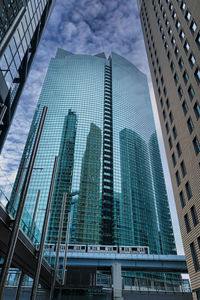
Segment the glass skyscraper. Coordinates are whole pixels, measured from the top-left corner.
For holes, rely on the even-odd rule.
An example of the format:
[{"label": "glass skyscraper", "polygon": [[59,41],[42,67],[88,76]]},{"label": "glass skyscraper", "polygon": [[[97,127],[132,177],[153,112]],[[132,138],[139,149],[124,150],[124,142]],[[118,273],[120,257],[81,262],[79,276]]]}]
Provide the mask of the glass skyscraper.
[{"label": "glass skyscraper", "polygon": [[44,28],[46,24],[54,4],[56,0],[1,0],[0,3],[0,152],[4,142],[10,125],[21,93],[27,77],[33,59],[35,54]]},{"label": "glass skyscraper", "polygon": [[[11,204],[17,206],[20,193],[16,196],[16,191],[20,180],[22,167],[25,160],[29,161],[40,117],[44,106],[48,107],[47,113],[42,132],[26,200],[26,209],[32,216],[38,192],[40,189],[40,198],[36,218],[36,224],[41,230],[43,222],[55,156],[59,157],[51,210],[47,241],[49,243],[56,243],[57,239],[59,223],[63,194],[67,192],[66,209],[64,226],[67,227],[67,214],[70,210],[72,201],[75,202],[71,221],[70,242],[75,244],[134,245],[149,246],[150,253],[161,254],[176,254],[175,245],[162,167],[153,117],[146,76],[133,65],[122,57],[114,53],[107,59],[103,53],[94,56],[84,55],[74,55],[59,48],[55,57],[51,60],[43,86],[23,155],[11,197]],[[22,186],[24,174],[21,181]]]}]

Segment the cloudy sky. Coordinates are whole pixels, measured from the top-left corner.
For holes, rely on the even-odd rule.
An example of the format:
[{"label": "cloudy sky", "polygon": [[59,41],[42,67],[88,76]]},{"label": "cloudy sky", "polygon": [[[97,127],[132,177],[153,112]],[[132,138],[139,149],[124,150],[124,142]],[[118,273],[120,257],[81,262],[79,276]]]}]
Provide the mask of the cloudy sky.
[{"label": "cloudy sky", "polygon": [[174,201],[165,154],[162,142],[158,119],[152,87],[141,29],[136,0],[79,0],[57,0],[56,4],[41,42],[19,104],[2,153],[0,157],[0,187],[8,198],[10,194],[29,129],[33,115],[50,58],[54,56],[57,48],[59,47],[74,53],[93,54],[104,52],[108,55],[113,51],[125,57],[135,65],[148,76],[152,101],[156,124],[158,131],[164,170],[169,198],[177,246],[179,253],[183,253],[180,235]]}]

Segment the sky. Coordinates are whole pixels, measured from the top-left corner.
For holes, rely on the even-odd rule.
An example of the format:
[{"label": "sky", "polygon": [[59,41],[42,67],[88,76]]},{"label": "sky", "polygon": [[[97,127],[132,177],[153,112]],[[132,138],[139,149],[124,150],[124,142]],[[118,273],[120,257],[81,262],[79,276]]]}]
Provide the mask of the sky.
[{"label": "sky", "polygon": [[183,255],[183,251],[172,188],[162,138],[149,70],[138,12],[136,0],[56,0],[55,6],[35,57],[34,62],[20,100],[18,106],[16,113],[0,158],[0,187],[7,198],[9,198],[15,178],[33,116],[50,59],[55,56],[56,51],[58,47],[74,53],[85,54],[96,54],[102,52],[108,55],[113,51],[126,58],[147,75],[148,79],[155,120],[159,141],[166,183],[170,206],[178,253]]}]

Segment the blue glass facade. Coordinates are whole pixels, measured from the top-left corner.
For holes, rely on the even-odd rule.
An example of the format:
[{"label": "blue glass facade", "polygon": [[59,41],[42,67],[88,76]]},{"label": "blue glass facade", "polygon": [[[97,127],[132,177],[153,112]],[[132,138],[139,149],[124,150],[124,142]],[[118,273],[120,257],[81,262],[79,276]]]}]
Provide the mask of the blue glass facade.
[{"label": "blue glass facade", "polygon": [[[154,193],[156,203],[157,219],[159,230],[159,236],[160,250],[162,254],[168,254],[171,250],[171,246],[174,240],[173,231],[172,225],[168,215],[169,211],[169,207],[166,189],[164,179],[158,143],[156,133],[154,132],[151,137],[149,141],[149,147],[151,163]],[[174,252],[173,254],[175,254],[175,250]]]},{"label": "blue glass facade", "polygon": [[151,253],[160,253],[158,230],[152,185],[152,179],[148,154],[148,149],[144,140],[136,133],[129,129],[124,128],[120,133],[121,171],[121,186],[122,190],[121,197],[121,210],[122,214],[121,235],[121,244],[132,245],[149,245]]},{"label": "blue glass facade", "polygon": [[[55,57],[51,60],[39,100],[37,108],[22,159],[21,166],[26,156],[29,159],[39,119],[44,106],[48,107],[47,113],[26,201],[26,209],[32,216],[38,190],[40,189],[40,198],[36,221],[38,227],[42,228],[55,155],[59,155],[59,161],[54,191],[47,241],[56,243],[63,192],[67,193],[65,224],[66,229],[67,215],[72,201],[76,201],[73,207],[73,217],[71,223],[70,242],[80,244],[92,244],[145,245],[150,247],[150,253],[156,253],[175,254],[176,252],[166,191],[149,94],[146,76],[128,61],[114,53],[107,59],[104,55],[91,56],[87,55],[74,55],[59,48]],[[17,199],[15,192],[20,175],[19,170],[11,198],[11,202],[17,204]]]}]

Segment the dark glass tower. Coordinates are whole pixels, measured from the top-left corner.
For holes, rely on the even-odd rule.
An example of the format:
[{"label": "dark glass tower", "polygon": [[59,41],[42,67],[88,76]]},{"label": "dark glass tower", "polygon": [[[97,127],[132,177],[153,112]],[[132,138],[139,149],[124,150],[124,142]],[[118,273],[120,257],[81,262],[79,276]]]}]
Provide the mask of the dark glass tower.
[{"label": "dark glass tower", "polygon": [[17,22],[21,18],[21,14],[24,12],[25,8],[24,4],[24,0],[15,1],[9,0],[2,0],[0,4],[0,42],[2,41],[12,26],[14,22]]},{"label": "dark glass tower", "polygon": [[22,164],[26,156],[28,165],[38,123],[44,105],[48,108],[26,200],[26,210],[32,216],[38,191],[40,189],[40,197],[36,221],[37,226],[41,229],[43,222],[55,156],[59,155],[59,160],[53,197],[48,235],[48,243],[56,243],[63,194],[67,192],[66,209],[64,224],[66,229],[68,212],[70,211],[72,202],[74,202],[70,234],[70,242],[76,244],[104,244],[149,246],[151,253],[175,254],[176,252],[166,191],[149,94],[146,76],[128,61],[114,53],[107,59],[103,53],[95,56],[83,55],[74,55],[66,51],[59,49],[55,57],[51,60],[42,90],[11,198],[11,203],[17,204],[19,198],[16,194],[16,187],[20,177]]},{"label": "dark glass tower", "polygon": [[19,99],[35,54],[43,31],[54,4],[55,0],[30,0],[26,1],[22,0],[2,0],[0,3],[0,152],[4,142],[10,125]]}]

